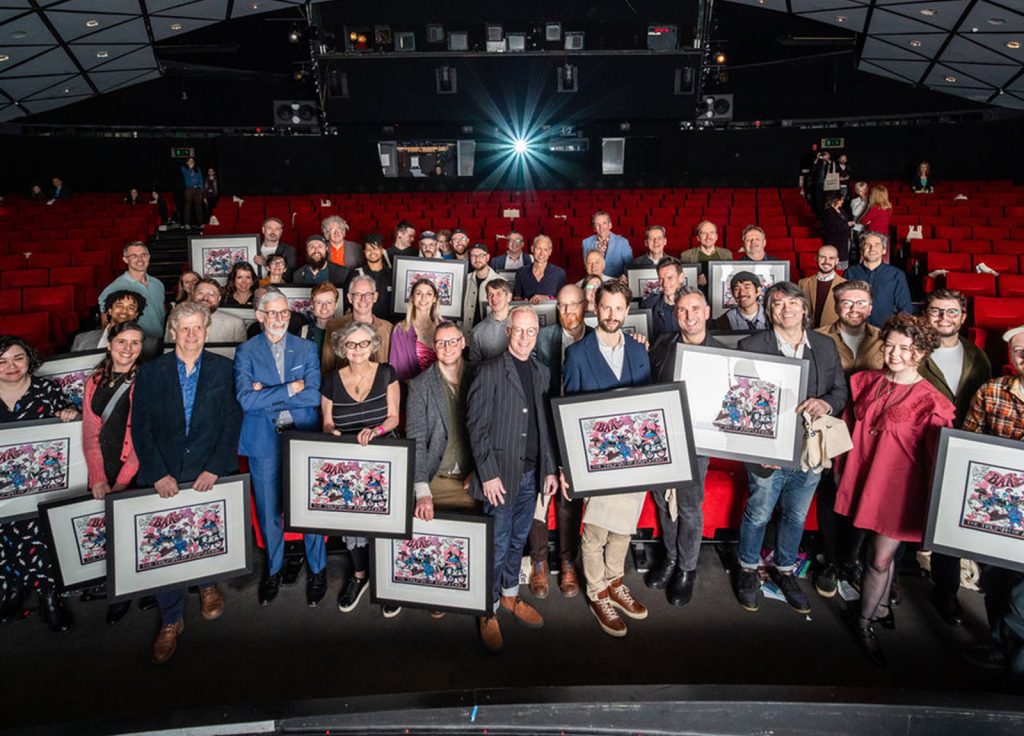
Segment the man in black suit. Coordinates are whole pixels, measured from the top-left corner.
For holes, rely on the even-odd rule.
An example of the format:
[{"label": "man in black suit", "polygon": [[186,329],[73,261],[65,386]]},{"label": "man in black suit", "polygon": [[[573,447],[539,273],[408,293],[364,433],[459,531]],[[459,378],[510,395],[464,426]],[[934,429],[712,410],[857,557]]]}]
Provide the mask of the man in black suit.
[{"label": "man in black suit", "polygon": [[[546,496],[552,495],[558,487],[553,447],[550,435],[547,398],[550,378],[548,370],[532,356],[539,330],[538,317],[531,307],[520,307],[510,313],[508,324],[509,344],[508,351],[481,364],[469,390],[466,424],[476,470],[473,475],[470,490],[473,497],[484,502],[484,512],[494,518],[494,573],[493,612],[505,611],[529,628],[540,628],[544,621],[537,611],[518,597],[519,577],[522,554],[533,517],[539,485]],[[488,652],[498,653],[504,646],[496,615],[479,618],[481,640]]]},{"label": "man in black suit", "polygon": [[311,235],[306,242],[306,251],[307,255],[306,264],[295,272],[293,279],[293,284],[311,286],[328,281],[338,287],[343,287],[348,279],[350,269],[328,261],[327,252],[327,245],[322,235]]},{"label": "man in black suit", "polygon": [[[748,611],[758,610],[757,592],[760,588],[759,568],[765,529],[777,504],[780,508],[775,552],[769,572],[790,605],[804,615],[810,611],[809,599],[801,589],[794,573],[806,516],[820,477],[815,471],[747,463],[748,479],[750,491],[740,529],[739,562],[736,590],[741,607]],[[812,419],[827,414],[838,417],[845,407],[849,392],[838,351],[832,339],[813,330],[813,312],[806,296],[797,284],[787,281],[776,283],[765,292],[765,303],[771,328],[744,338],[738,345],[740,351],[787,357],[808,361],[807,399],[795,408],[797,413],[806,412]]]},{"label": "man in black suit", "polygon": [[[139,459],[138,484],[143,487],[152,486],[163,499],[178,495],[180,484],[200,492],[210,491],[219,477],[237,472],[237,450],[241,421],[241,410],[235,398],[232,360],[204,350],[210,316],[206,306],[193,302],[183,302],[172,310],[169,319],[175,350],[143,365],[138,374],[132,412],[132,437]],[[161,629],[154,643],[152,659],[157,665],[166,662],[174,653],[178,636],[183,629],[184,590],[174,590],[156,595],[161,615]],[[215,584],[200,585],[201,610],[205,620],[213,620],[223,613],[223,597]]]}]

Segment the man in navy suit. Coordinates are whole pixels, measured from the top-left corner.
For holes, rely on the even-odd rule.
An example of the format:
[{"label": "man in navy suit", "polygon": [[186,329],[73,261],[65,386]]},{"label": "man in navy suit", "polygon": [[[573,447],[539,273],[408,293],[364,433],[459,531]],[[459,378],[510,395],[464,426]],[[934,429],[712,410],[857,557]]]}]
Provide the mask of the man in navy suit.
[{"label": "man in navy suit", "polygon": [[[237,472],[237,450],[241,413],[234,396],[231,360],[204,350],[210,315],[206,307],[194,302],[184,302],[173,308],[169,320],[175,350],[143,365],[138,374],[132,413],[132,437],[139,459],[138,483],[143,487],[152,485],[163,499],[178,495],[180,484],[200,492],[209,492],[219,477]],[[175,652],[177,639],[184,627],[183,616],[184,589],[157,594],[161,617],[161,629],[154,643],[152,657],[155,664],[166,662]],[[213,583],[199,586],[203,619],[213,620],[223,613],[223,596]]]},{"label": "man in navy suit", "polygon": [[[277,596],[283,576],[284,544],[282,506],[280,433],[288,429],[315,431],[321,427],[317,408],[320,402],[320,363],[315,344],[287,332],[290,312],[287,300],[281,293],[267,292],[261,296],[256,306],[256,316],[263,332],[237,348],[234,365],[236,395],[244,413],[238,453],[248,457],[257,514],[266,547],[267,564],[257,592],[260,605],[268,605]],[[326,592],[326,556],[324,536],[308,533],[305,537],[306,557],[310,573],[307,579],[307,605],[314,606],[318,604]]]},{"label": "man in navy suit", "polygon": [[[648,614],[646,607],[634,599],[623,581],[625,558],[644,503],[645,492],[593,497],[589,499],[583,516],[582,554],[587,597],[592,611],[604,632],[619,638],[627,634],[626,625],[615,609],[634,619],[645,619]],[[644,346],[622,330],[632,296],[630,289],[619,281],[608,281],[598,289],[595,300],[598,316],[598,328],[567,349],[563,365],[563,385],[565,395],[608,390],[620,387],[648,384],[651,378],[650,365]]]}]

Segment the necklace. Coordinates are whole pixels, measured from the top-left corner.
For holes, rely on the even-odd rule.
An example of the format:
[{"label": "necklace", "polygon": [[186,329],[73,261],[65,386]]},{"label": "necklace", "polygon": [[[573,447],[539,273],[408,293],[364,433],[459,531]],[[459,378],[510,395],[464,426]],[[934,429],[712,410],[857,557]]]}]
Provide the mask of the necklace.
[{"label": "necklace", "polygon": [[372,375],[375,371],[375,368],[363,372],[362,375],[357,374],[355,370],[350,365],[350,370],[357,379],[355,386],[352,388],[356,399],[360,400],[364,392],[362,385],[368,376]]},{"label": "necklace", "polygon": [[[909,384],[898,384],[888,376],[877,386],[871,403],[885,400],[869,429],[869,434],[876,437],[881,433],[880,425],[884,420],[890,406],[899,403],[896,399],[899,394],[899,400],[905,399],[913,389],[914,384],[918,381]],[[901,393],[899,389],[901,385],[907,385],[907,391]]]}]

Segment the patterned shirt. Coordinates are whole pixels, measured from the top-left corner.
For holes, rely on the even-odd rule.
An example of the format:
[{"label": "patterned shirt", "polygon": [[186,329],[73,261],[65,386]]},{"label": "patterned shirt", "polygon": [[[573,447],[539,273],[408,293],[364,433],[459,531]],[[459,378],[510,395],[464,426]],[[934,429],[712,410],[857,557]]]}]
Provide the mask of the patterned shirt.
[{"label": "patterned shirt", "polygon": [[1024,440],[1024,397],[1024,389],[1020,376],[1004,376],[985,382],[972,399],[967,416],[962,426],[963,430],[1014,440]]},{"label": "patterned shirt", "polygon": [[188,374],[186,364],[176,355],[176,361],[180,387],[183,401],[186,435],[190,432],[191,417],[193,410],[196,396],[202,357],[201,351],[191,374]]}]

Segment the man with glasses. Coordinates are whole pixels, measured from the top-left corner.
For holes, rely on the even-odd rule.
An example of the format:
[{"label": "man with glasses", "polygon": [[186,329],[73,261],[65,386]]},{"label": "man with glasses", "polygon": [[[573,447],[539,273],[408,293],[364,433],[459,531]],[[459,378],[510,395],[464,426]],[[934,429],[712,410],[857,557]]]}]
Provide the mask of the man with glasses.
[{"label": "man with glasses", "polygon": [[660,336],[677,332],[677,324],[675,316],[675,296],[683,281],[683,266],[677,259],[670,257],[664,257],[657,264],[657,270],[659,289],[653,293],[649,294],[641,303],[641,308],[651,310],[653,335],[651,337],[652,342]]},{"label": "man with glasses", "polygon": [[532,257],[524,251],[525,243],[524,236],[520,233],[512,231],[507,238],[507,252],[494,258],[491,263],[492,268],[499,271],[514,271],[524,267],[532,265]]},{"label": "man with glasses", "polygon": [[869,231],[860,236],[861,263],[850,267],[845,274],[846,279],[864,281],[870,285],[873,301],[873,307],[869,323],[880,328],[891,315],[898,313],[912,313],[912,306],[909,288],[904,272],[898,268],[882,261],[888,247],[888,235]]},{"label": "man with glasses", "polygon": [[324,219],[321,224],[322,234],[327,240],[329,246],[328,259],[333,264],[347,268],[351,270],[363,264],[363,250],[357,242],[345,239],[349,227],[347,221],[339,216],[333,215]]},{"label": "man with glasses", "polygon": [[[489,266],[490,255],[487,246],[482,243],[476,243],[469,250],[468,254],[471,271],[467,279],[463,307],[462,328],[467,332],[471,331],[475,325],[483,320],[484,316],[483,305],[490,300],[486,288],[491,282],[502,277]],[[504,351],[505,345],[502,345],[498,352]],[[500,331],[504,332],[504,324]]]},{"label": "man with glasses", "polygon": [[[960,333],[967,320],[967,300],[963,294],[955,290],[937,289],[926,296],[924,312],[929,322],[939,336],[941,343],[922,364],[919,369],[921,376],[955,404],[954,428],[960,428],[965,420],[972,400],[980,387],[992,377],[992,367],[986,354]],[[960,626],[963,622],[963,612],[957,597],[960,584],[961,558],[935,552],[931,553],[931,575],[935,586],[930,597],[931,602],[942,620],[950,626]]]},{"label": "man with glasses", "polygon": [[667,245],[667,232],[665,226],[651,225],[645,229],[645,241],[646,253],[634,259],[630,267],[635,268],[652,268],[658,266],[664,257]]},{"label": "man with glasses", "polygon": [[321,362],[321,368],[323,372],[340,368],[340,360],[332,348],[332,337],[334,333],[343,329],[355,322],[359,322],[371,325],[381,343],[370,359],[377,363],[387,363],[390,355],[390,343],[393,327],[392,323],[379,317],[372,310],[379,297],[375,279],[368,275],[358,275],[350,281],[346,296],[353,310],[330,320],[326,325]]},{"label": "man with glasses", "polygon": [[452,231],[449,242],[453,260],[464,260],[471,257],[470,241],[469,237],[464,230],[456,228]]},{"label": "man with glasses", "polygon": [[878,328],[869,322],[873,306],[871,288],[867,282],[856,280],[849,280],[835,287],[832,292],[837,318],[831,324],[823,325],[816,331],[833,339],[839,355],[846,378],[862,370],[880,370],[884,365]]},{"label": "man with glasses", "polygon": [[[519,307],[510,312],[508,329],[509,345],[506,353],[480,364],[468,393],[466,421],[475,469],[471,482],[471,495],[484,503],[484,512],[494,518],[494,564],[493,613],[506,612],[527,628],[539,628],[544,624],[541,615],[518,596],[521,560],[534,512],[538,490],[549,496],[557,489],[556,465],[552,438],[549,433],[548,389],[550,382],[549,370],[532,356],[539,330],[538,317],[531,307]],[[478,619],[482,643],[489,653],[503,650],[503,638],[496,614]]]},{"label": "man with glasses", "polygon": [[[246,341],[247,337],[245,323],[239,318],[233,315],[218,311],[222,295],[220,284],[214,279],[207,277],[200,279],[193,289],[190,300],[206,306],[210,313],[210,325],[207,331],[207,342],[212,343],[227,343],[238,344]],[[165,336],[165,341],[172,341],[169,324]]]},{"label": "man with glasses", "polygon": [[165,288],[161,281],[147,272],[151,254],[146,244],[140,241],[134,241],[126,245],[123,250],[123,259],[127,266],[127,270],[112,282],[100,293],[98,302],[102,317],[100,326],[107,327],[104,309],[107,298],[111,292],[127,289],[142,294],[146,300],[146,309],[140,316],[138,322],[146,335],[162,340],[164,333],[164,322],[166,317],[165,304]]},{"label": "man with glasses", "polygon": [[[267,292],[257,302],[256,316],[263,328],[262,333],[237,348],[234,361],[235,393],[244,413],[237,454],[248,457],[256,510],[266,549],[266,563],[258,589],[259,605],[267,605],[277,596],[282,581],[284,561],[284,538],[281,472],[281,433],[291,429],[309,432],[320,430],[320,370],[316,347],[309,341],[289,334],[287,328],[291,312],[286,298],[282,294]],[[323,534],[307,534],[304,538],[309,573],[306,591],[307,605],[315,607],[326,594],[326,549]]]},{"label": "man with glasses", "polygon": [[468,358],[474,364],[497,356],[506,351],[508,345],[507,322],[512,295],[512,289],[508,282],[500,277],[487,283],[486,289],[489,312],[486,318],[474,327],[470,336]]}]

